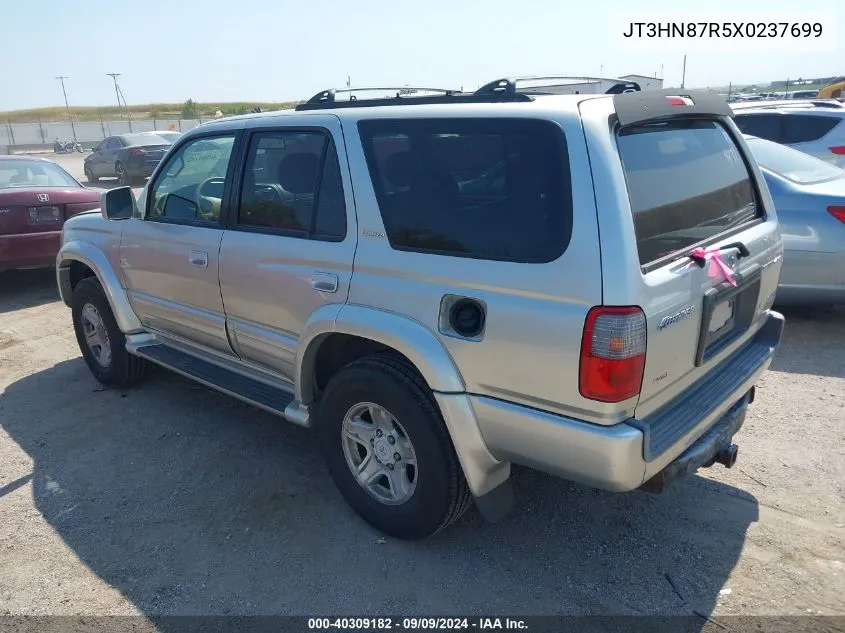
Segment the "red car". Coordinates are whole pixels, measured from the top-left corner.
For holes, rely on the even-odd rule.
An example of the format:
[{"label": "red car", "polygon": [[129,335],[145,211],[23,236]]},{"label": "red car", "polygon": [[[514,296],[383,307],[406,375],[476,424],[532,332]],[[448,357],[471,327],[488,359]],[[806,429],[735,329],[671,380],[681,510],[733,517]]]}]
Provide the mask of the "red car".
[{"label": "red car", "polygon": [[55,264],[63,224],[66,219],[83,211],[100,208],[100,197],[98,192],[86,188],[56,163],[43,158],[0,155],[0,271],[8,269],[50,267]]}]

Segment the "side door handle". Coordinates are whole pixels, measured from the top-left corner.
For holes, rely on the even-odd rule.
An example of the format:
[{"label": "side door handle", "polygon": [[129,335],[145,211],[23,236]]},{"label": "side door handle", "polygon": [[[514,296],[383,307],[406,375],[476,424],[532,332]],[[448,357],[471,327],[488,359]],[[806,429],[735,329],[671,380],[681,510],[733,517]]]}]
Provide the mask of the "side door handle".
[{"label": "side door handle", "polygon": [[192,266],[201,267],[208,267],[208,254],[204,252],[196,251],[191,251],[189,257],[189,261]]},{"label": "side door handle", "polygon": [[314,272],[311,277],[311,285],[313,289],[320,291],[333,293],[337,291],[338,287],[338,276],[330,273]]}]

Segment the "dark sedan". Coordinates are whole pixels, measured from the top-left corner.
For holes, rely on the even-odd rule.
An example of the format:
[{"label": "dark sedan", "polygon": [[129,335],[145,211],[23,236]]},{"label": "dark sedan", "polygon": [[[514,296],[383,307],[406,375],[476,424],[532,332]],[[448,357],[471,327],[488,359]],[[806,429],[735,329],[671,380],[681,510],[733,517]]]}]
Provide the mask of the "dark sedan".
[{"label": "dark sedan", "polygon": [[100,207],[100,198],[98,193],[84,187],[56,163],[42,158],[0,155],[0,270],[8,269],[49,267],[54,265],[59,246],[61,230],[66,219],[83,211]]},{"label": "dark sedan", "polygon": [[85,158],[84,169],[88,182],[94,183],[103,177],[116,177],[121,185],[130,185],[139,184],[151,174],[172,144],[171,140],[154,134],[139,133],[114,136],[105,139]]}]

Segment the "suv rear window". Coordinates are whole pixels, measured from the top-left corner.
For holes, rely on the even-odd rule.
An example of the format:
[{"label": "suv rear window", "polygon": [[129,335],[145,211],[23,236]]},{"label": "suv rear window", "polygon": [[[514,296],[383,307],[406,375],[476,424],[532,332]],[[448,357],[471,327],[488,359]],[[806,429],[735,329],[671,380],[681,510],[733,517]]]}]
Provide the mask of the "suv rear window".
[{"label": "suv rear window", "polygon": [[492,260],[544,263],[557,259],[565,250],[571,236],[572,208],[568,157],[564,135],[558,126],[548,121],[521,119],[445,119],[368,120],[359,122],[359,130],[379,206],[391,246],[396,249]]},{"label": "suv rear window", "polygon": [[842,117],[814,115],[807,115],[795,114],[782,117],[782,138],[780,142],[788,144],[814,141],[823,137],[842,121]]},{"label": "suv rear window", "polygon": [[622,129],[618,136],[618,146],[626,176],[641,264],[644,265],[708,239],[722,232],[753,220],[759,215],[754,192],[747,167],[739,151],[725,129],[718,122],[686,120],[651,124]]}]

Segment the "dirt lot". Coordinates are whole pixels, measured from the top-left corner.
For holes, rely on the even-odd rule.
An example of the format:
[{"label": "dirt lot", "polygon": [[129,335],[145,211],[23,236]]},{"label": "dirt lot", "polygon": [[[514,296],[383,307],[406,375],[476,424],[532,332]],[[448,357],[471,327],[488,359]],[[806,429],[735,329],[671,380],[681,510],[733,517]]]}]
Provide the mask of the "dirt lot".
[{"label": "dirt lot", "polygon": [[487,525],[473,508],[458,525],[421,544],[384,540],[351,512],[333,487],[308,431],[161,370],[131,392],[105,390],[91,377],[78,352],[66,307],[58,301],[52,272],[0,273],[0,614],[338,614],[491,612],[533,614],[708,614],[715,619],[732,614],[845,614],[845,361],[845,309],[788,311],[785,340],[739,435],[740,461],[730,472],[717,465],[662,495],[602,493],[523,469],[515,471],[517,507],[500,525]]}]

